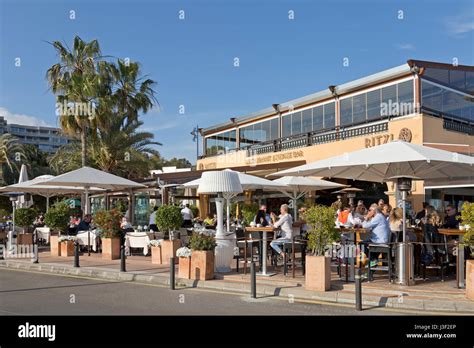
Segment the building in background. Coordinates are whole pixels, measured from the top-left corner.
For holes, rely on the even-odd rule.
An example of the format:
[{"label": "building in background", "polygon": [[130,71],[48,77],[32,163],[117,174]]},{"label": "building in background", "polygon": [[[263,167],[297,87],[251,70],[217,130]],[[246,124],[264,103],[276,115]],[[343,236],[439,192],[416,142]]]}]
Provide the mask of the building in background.
[{"label": "building in background", "polygon": [[71,139],[61,134],[61,130],[59,128],[38,126],[31,126],[15,124],[9,124],[2,115],[0,118],[0,135],[8,133],[18,138],[21,144],[30,144],[35,146],[40,150],[49,154],[55,153],[60,147],[69,143]]},{"label": "building in background", "polygon": [[[229,121],[202,129],[204,153],[197,161],[197,170],[206,170],[230,168],[256,175],[264,176],[276,171],[400,139],[415,143],[469,155],[474,155],[474,67],[413,60],[409,60],[405,64],[337,86],[330,86],[322,91],[280,104],[275,104],[263,110],[240,117],[226,117]],[[420,210],[422,201],[427,200],[442,206],[450,203],[458,205],[463,201],[474,199],[474,181],[454,183],[447,178],[443,185],[434,186],[430,183],[419,181],[415,182],[410,200],[415,209]],[[386,193],[392,205],[396,204],[397,191],[393,184],[388,184]]]}]

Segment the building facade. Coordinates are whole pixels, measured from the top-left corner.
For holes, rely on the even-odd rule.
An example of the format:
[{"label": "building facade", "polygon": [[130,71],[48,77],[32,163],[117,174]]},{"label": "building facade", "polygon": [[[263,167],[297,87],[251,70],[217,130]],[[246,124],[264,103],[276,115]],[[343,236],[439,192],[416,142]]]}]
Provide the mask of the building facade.
[{"label": "building facade", "polygon": [[67,137],[61,134],[61,130],[59,128],[38,126],[30,126],[15,124],[8,124],[4,117],[0,116],[0,135],[8,133],[18,138],[21,144],[30,144],[35,146],[40,150],[49,154],[53,154],[62,146],[68,144],[71,140]]},{"label": "building facade", "polygon": [[[232,168],[263,176],[284,168],[292,167],[368,147],[375,146],[398,139],[470,155],[474,155],[474,67],[413,60],[409,60],[406,64],[337,86],[330,86],[325,90],[281,104],[274,104],[268,108],[243,117],[232,118],[227,122],[202,129],[204,155],[197,162],[197,170]],[[447,197],[455,203],[453,197],[448,197],[451,189],[455,189],[457,202],[474,197],[473,182],[456,183],[452,188],[448,183],[443,187],[430,188],[429,183],[419,181],[414,184],[411,199],[415,209],[419,209],[423,201],[429,199],[443,200]],[[395,205],[395,188],[389,183],[387,193]]]}]

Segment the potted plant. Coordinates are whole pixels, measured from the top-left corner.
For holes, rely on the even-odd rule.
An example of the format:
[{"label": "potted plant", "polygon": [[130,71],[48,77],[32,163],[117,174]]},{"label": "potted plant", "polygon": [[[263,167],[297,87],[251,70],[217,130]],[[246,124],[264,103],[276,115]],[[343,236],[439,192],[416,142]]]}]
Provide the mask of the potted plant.
[{"label": "potted plant", "polygon": [[76,240],[76,237],[72,236],[62,236],[58,237],[58,242],[60,246],[60,256],[66,257],[75,255],[74,254],[74,244]]},{"label": "potted plant", "polygon": [[148,245],[151,249],[152,263],[155,264],[163,264],[163,262],[161,248],[162,239],[157,239],[159,240],[150,240],[149,244]]},{"label": "potted plant", "polygon": [[214,251],[217,244],[214,237],[198,233],[193,233],[189,240],[189,246],[192,251],[191,256],[191,279],[206,280],[214,279],[214,270],[215,258]]},{"label": "potted plant", "polygon": [[122,232],[120,225],[122,217],[120,211],[116,209],[111,210],[101,210],[96,213],[94,217],[94,222],[101,231],[102,251],[102,258],[109,260],[120,259],[120,236]]},{"label": "potted plant", "polygon": [[259,207],[257,203],[252,203],[248,204],[244,204],[241,209],[243,220],[243,225],[246,226],[250,226],[254,220],[255,217],[259,209]]},{"label": "potted plant", "polygon": [[23,234],[19,234],[17,240],[17,245],[29,245],[33,244],[33,235],[28,233],[28,230],[35,220],[37,213],[35,209],[29,208],[18,208],[15,213],[15,225],[23,228]]},{"label": "potted plant", "polygon": [[309,208],[302,216],[308,228],[307,233],[308,242],[307,245],[308,252],[306,256],[306,262],[305,285],[306,289],[321,291],[326,291],[330,289],[331,272],[330,265],[331,258],[325,256],[326,247],[331,243],[337,239],[338,235],[334,221],[335,212],[334,208],[328,207],[321,205],[317,205]]},{"label": "potted plant", "polygon": [[[460,220],[460,228],[466,231],[463,237],[463,243],[459,246],[463,248],[466,246],[470,248],[471,259],[474,255],[474,203],[464,202],[461,212]],[[466,260],[466,295],[469,300],[474,300],[474,259]]]},{"label": "potted plant", "polygon": [[60,250],[58,239],[62,232],[66,231],[68,227],[70,220],[70,208],[67,203],[63,202],[58,202],[49,208],[45,215],[45,224],[49,227],[51,232],[50,237],[50,244],[51,256],[61,256],[61,248]]},{"label": "potted plant", "polygon": [[[169,236],[169,240],[163,240],[161,244],[161,248],[162,258],[163,264],[169,264],[170,258],[176,256],[176,251],[181,245],[181,240],[173,238],[173,234],[174,230],[178,229],[182,226],[183,218],[181,214],[181,210],[179,207],[172,205],[162,205],[157,209],[155,221],[157,226],[159,230],[163,232]],[[174,262],[178,263],[178,259],[176,257]]]},{"label": "potted plant", "polygon": [[191,259],[192,253],[191,249],[190,249],[186,247],[180,247],[176,252],[176,256],[177,256],[179,260],[178,274],[178,278],[191,279]]}]

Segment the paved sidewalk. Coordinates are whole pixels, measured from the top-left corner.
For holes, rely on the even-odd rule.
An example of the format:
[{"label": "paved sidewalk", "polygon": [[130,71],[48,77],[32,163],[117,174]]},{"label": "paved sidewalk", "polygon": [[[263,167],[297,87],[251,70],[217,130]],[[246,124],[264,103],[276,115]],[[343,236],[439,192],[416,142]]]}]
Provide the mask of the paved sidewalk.
[{"label": "paved sidewalk", "polygon": [[[465,296],[465,290],[455,288],[455,281],[451,277],[443,283],[436,279],[418,280],[416,285],[408,287],[391,284],[381,274],[376,280],[370,283],[363,282],[363,303],[364,309],[377,307],[382,307],[436,314],[474,314],[474,301],[467,300]],[[107,261],[101,259],[99,254],[93,254],[89,257],[85,254],[80,256],[80,268],[73,268],[73,257],[51,257],[48,252],[40,252],[40,263],[36,264],[32,263],[30,259],[9,259],[0,261],[0,267],[74,276],[80,276],[117,281],[129,281],[158,284],[169,286],[169,266],[151,264],[151,257],[137,256],[128,256],[127,261],[127,272],[120,272],[120,260]],[[293,300],[355,304],[355,291],[353,283],[344,283],[334,274],[330,291],[324,292],[309,291],[304,289],[304,278],[301,274],[301,270],[297,270],[295,278],[278,274],[272,277],[257,277],[257,293],[258,297],[280,296]],[[242,274],[242,268],[239,273],[235,272],[227,274],[221,274],[217,273],[214,280],[204,281],[177,279],[177,287],[194,287],[250,294],[250,274]]]}]

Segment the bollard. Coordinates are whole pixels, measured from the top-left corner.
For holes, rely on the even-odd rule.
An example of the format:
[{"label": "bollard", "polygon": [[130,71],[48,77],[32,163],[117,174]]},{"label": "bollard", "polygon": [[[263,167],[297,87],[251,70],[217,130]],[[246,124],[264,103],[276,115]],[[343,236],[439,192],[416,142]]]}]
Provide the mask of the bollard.
[{"label": "bollard", "polygon": [[174,257],[171,257],[170,260],[170,288],[171,290],[175,290],[175,264]]},{"label": "bollard", "polygon": [[256,271],[255,262],[252,260],[250,267],[251,269],[251,298],[257,298],[256,291]]},{"label": "bollard", "polygon": [[125,247],[122,243],[120,253],[121,262],[120,265],[120,271],[122,272],[126,272],[126,258],[125,251]]},{"label": "bollard", "polygon": [[362,285],[361,272],[361,268],[359,267],[355,276],[355,292],[356,300],[355,298],[356,306],[356,310],[358,311],[362,311]]},{"label": "bollard", "polygon": [[79,267],[79,244],[76,240],[75,244],[74,257],[74,267],[78,268]]}]

